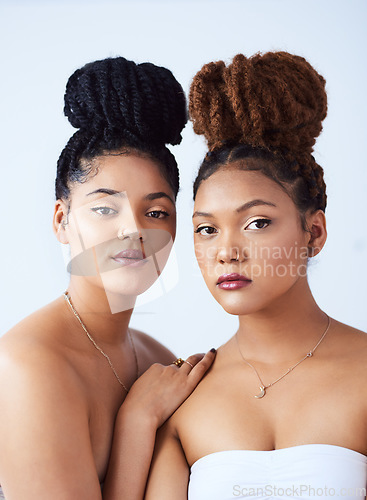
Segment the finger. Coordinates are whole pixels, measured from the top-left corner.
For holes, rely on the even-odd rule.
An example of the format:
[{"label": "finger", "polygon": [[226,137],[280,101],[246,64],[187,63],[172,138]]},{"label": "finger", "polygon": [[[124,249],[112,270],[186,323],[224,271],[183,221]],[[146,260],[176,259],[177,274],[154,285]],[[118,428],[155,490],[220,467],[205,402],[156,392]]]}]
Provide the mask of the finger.
[{"label": "finger", "polygon": [[210,367],[215,359],[216,351],[213,347],[209,352],[207,352],[203,358],[196,364],[189,374],[191,381],[194,385],[197,385],[201,379]]},{"label": "finger", "polygon": [[184,362],[180,369],[183,373],[188,374],[205,356],[204,352],[199,354],[195,354],[188,357]]},{"label": "finger", "polygon": [[178,358],[171,363],[171,365],[177,369],[181,368],[181,367],[185,361],[185,360],[180,357]]}]

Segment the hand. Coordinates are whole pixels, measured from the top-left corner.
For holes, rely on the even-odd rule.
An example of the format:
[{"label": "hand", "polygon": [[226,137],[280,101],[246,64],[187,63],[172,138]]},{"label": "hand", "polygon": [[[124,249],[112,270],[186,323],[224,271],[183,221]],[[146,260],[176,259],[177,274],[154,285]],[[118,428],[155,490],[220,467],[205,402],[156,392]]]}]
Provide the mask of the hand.
[{"label": "hand", "polygon": [[132,386],[120,410],[125,414],[129,412],[131,416],[138,418],[140,414],[152,421],[156,429],[161,426],[192,392],[200,381],[215,359],[216,350],[212,349],[206,354],[199,354],[191,355],[181,367],[171,364],[167,366],[157,363],[153,364]]}]

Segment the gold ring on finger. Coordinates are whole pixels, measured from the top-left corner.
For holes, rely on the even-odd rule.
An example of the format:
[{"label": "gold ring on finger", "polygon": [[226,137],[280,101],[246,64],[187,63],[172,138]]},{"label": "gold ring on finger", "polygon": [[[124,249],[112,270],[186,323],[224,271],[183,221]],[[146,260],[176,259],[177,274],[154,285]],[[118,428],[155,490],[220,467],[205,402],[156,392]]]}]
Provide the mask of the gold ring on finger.
[{"label": "gold ring on finger", "polygon": [[177,358],[176,360],[171,363],[177,366],[177,367],[181,367],[184,363],[185,361],[181,358]]},{"label": "gold ring on finger", "polygon": [[186,360],[183,362],[186,363],[192,368],[194,368],[194,365],[188,361]]}]

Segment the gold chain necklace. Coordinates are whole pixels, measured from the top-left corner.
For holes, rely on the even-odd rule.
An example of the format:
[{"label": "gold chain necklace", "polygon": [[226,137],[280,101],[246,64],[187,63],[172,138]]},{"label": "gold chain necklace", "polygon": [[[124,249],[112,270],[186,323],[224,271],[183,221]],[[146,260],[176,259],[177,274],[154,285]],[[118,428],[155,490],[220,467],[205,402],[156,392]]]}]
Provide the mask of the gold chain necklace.
[{"label": "gold chain necklace", "polygon": [[307,353],[304,357],[295,364],[289,368],[286,372],[274,381],[267,385],[264,384],[258,372],[254,366],[248,361],[244,357],[239,345],[238,336],[238,330],[236,336],[236,340],[238,349],[241,356],[245,363],[253,369],[257,376],[260,382],[260,394],[253,396],[258,399],[264,397],[266,394],[266,390],[278,382],[282,379],[292,371],[301,363],[306,359],[312,357],[315,351],[325,337],[330,327],[331,321],[330,317],[327,314],[328,322],[327,327],[319,340],[313,349]]},{"label": "gold chain necklace", "polygon": [[[77,319],[85,332],[88,338],[96,349],[105,357],[111,369],[119,383],[124,389],[128,393],[129,391],[118,375],[109,357],[100,347],[96,342],[88,331],[85,325],[81,319],[78,313],[74,307],[69,296],[68,292],[64,292],[64,297],[71,309],[74,315]],[[137,355],[130,329],[127,329],[129,338],[133,351],[135,359],[136,369],[136,380],[139,375],[139,369]]]}]

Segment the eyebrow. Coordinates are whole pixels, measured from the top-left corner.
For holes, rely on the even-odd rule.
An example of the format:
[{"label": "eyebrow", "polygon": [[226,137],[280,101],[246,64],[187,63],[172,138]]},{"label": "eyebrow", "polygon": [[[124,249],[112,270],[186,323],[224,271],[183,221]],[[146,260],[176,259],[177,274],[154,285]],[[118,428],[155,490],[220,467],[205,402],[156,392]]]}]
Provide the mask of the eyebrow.
[{"label": "eyebrow", "polygon": [[174,201],[167,193],[163,192],[157,192],[155,193],[151,193],[145,196],[144,199],[150,201],[151,201],[162,198],[166,198],[170,200],[173,205],[175,205],[175,203]]},{"label": "eyebrow", "polygon": [[98,189],[86,194],[88,195],[85,196],[90,196],[90,195],[102,193],[102,194],[113,195],[117,195],[123,197],[127,196],[122,192],[106,188],[100,188]]},{"label": "eyebrow", "polygon": [[[117,191],[112,189],[106,188],[100,188],[86,194],[88,195],[85,196],[89,196],[95,194],[100,194],[100,193],[108,195],[116,195],[122,197],[126,197],[126,196],[125,192]],[[174,200],[166,193],[164,192],[154,192],[156,193],[151,193],[145,196],[143,200],[152,201],[158,199],[165,198],[169,199],[174,206],[175,204]]]},{"label": "eyebrow", "polygon": [[[267,201],[259,199],[255,199],[245,203],[239,207],[235,210],[238,214],[239,213],[246,211],[255,206],[264,206],[262,205],[277,207],[274,203]],[[213,214],[206,212],[195,211],[192,218],[200,216],[207,217],[214,217]]]}]

